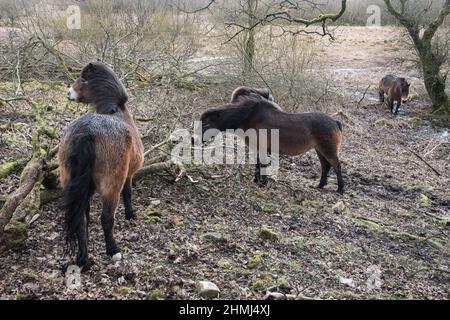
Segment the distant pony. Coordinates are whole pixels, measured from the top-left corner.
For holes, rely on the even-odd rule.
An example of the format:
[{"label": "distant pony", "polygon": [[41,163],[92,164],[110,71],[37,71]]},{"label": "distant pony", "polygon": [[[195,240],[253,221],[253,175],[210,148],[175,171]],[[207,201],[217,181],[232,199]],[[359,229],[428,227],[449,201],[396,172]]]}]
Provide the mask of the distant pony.
[{"label": "distant pony", "polygon": [[101,220],[105,238],[107,254],[121,260],[121,254],[113,235],[115,212],[119,204],[121,192],[123,197],[126,219],[132,219],[136,216],[133,211],[131,198],[132,186],[131,182],[133,175],[143,166],[143,146],[138,130],[126,105],[128,98],[126,90],[121,82],[111,69],[101,62],[93,62],[84,67],[80,75],[72,85],[68,93],[68,98],[73,101],[87,103],[95,105],[96,114],[90,114],[82,116],[69,125],[59,146],[58,159],[60,167],[60,180],[64,190],[65,228],[66,240],[72,254],[78,243],[78,252],[75,263],[84,269],[88,269],[94,262],[88,258],[88,227],[90,219],[89,215],[91,198],[96,191],[100,194],[103,206]]},{"label": "distant pony", "polygon": [[[339,193],[344,193],[344,184],[339,157],[339,151],[342,140],[342,124],[321,112],[305,113],[288,113],[280,110],[279,106],[268,100],[248,95],[242,97],[235,102],[207,110],[201,116],[203,134],[210,129],[215,129],[223,132],[229,129],[235,130],[240,129],[246,131],[250,129],[259,130],[279,129],[279,153],[286,155],[301,155],[312,149],[316,150],[322,169],[322,175],[318,188],[324,188],[327,182],[329,172],[332,167],[337,174],[338,188]],[[255,182],[262,186],[267,185],[267,177],[261,174],[262,165],[258,156],[255,173]],[[267,142],[269,154],[271,146],[271,138]],[[255,151],[259,150],[259,142]]]},{"label": "distant pony", "polygon": [[[387,97],[386,102],[388,106],[393,114],[397,115],[400,107],[402,103],[406,103],[408,99],[409,93],[410,85],[405,78],[399,78],[393,75],[387,75],[380,81],[379,88],[379,92],[380,102],[385,102],[385,93]],[[394,110],[394,102],[397,101],[397,104]]]}]

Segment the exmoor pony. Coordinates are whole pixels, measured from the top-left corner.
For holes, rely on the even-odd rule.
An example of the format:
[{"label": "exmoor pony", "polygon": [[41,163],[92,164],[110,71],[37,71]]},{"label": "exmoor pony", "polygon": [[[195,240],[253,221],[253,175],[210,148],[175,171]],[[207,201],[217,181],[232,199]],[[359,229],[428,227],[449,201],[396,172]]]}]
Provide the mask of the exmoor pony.
[{"label": "exmoor pony", "polygon": [[60,179],[64,192],[65,227],[66,241],[72,254],[78,244],[78,251],[75,262],[80,267],[87,269],[94,263],[88,258],[88,233],[90,205],[91,198],[95,192],[99,193],[103,205],[101,219],[106,245],[106,251],[108,255],[120,259],[121,255],[113,235],[115,213],[122,193],[126,219],[132,219],[136,216],[133,211],[131,196],[132,188],[132,177],[143,164],[143,146],[138,130],[126,105],[128,98],[125,87],[110,68],[101,62],[92,62],[83,68],[80,75],[71,86],[68,93],[68,98],[73,101],[88,103],[94,105],[96,113],[82,116],[69,125],[59,146],[58,159],[60,167]]},{"label": "exmoor pony", "polygon": [[[311,149],[315,149],[320,160],[322,172],[319,188],[324,188],[327,184],[329,171],[332,167],[337,175],[339,193],[344,193],[344,185],[339,158],[339,151],[342,140],[342,124],[321,112],[305,113],[288,113],[283,111],[275,104],[268,100],[249,96],[239,98],[237,102],[228,104],[207,110],[201,116],[203,135],[208,129],[215,129],[222,132],[231,129],[235,130],[240,129],[246,131],[250,129],[263,130],[279,129],[279,153],[292,156],[304,154]],[[262,186],[267,185],[267,177],[260,174],[262,165],[258,156],[255,173],[255,182]],[[267,140],[268,152],[270,153],[271,138]],[[260,141],[255,148],[259,149]]]},{"label": "exmoor pony", "polygon": [[[380,81],[379,88],[379,92],[380,102],[385,102],[385,94],[387,97],[386,101],[388,106],[391,110],[396,116],[403,101],[404,104],[408,100],[410,85],[405,78],[399,78],[393,75],[387,75]],[[397,104],[394,111],[394,102],[397,101]]]}]

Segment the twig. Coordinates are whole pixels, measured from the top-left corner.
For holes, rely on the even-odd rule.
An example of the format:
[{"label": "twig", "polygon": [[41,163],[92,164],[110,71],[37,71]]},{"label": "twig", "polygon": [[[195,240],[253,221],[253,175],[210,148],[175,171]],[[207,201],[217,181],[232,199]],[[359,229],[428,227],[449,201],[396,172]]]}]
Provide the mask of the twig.
[{"label": "twig", "polygon": [[144,153],[144,157],[145,157],[156,149],[160,148],[161,147],[170,142],[170,140],[166,140],[162,142],[154,146],[153,146],[148,150]]},{"label": "twig", "polygon": [[17,54],[16,75],[18,82],[17,88],[15,94],[17,96],[21,96],[23,93],[22,85],[21,81],[20,70],[20,51],[18,51]]},{"label": "twig", "polygon": [[405,146],[402,147],[414,155],[420,160],[428,166],[437,176],[441,176],[441,173],[440,173],[432,166],[418,154],[416,152]]}]

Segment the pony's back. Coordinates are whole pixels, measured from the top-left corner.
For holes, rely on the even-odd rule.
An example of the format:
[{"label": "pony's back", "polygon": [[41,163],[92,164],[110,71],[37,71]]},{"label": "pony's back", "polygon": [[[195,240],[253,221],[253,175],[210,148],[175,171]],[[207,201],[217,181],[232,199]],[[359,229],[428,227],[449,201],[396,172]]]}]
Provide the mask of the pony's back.
[{"label": "pony's back", "polygon": [[[116,168],[124,166],[123,159],[131,147],[131,132],[129,126],[117,117],[99,114],[89,114],[81,117],[71,123],[65,132],[61,145],[66,146],[68,151],[72,146],[74,142],[81,136],[88,136],[92,141],[95,146],[94,181],[96,189],[101,188],[101,179],[95,179],[109,173]],[[64,187],[66,185],[66,181],[70,176],[70,165],[68,157],[69,153],[62,150],[59,154],[60,160],[63,165],[61,169],[61,182]]]}]

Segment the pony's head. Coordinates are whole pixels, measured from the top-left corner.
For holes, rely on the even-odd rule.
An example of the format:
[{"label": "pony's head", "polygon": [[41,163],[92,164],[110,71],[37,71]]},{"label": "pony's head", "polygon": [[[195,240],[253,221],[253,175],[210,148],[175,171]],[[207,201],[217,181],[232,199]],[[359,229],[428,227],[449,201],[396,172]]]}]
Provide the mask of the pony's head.
[{"label": "pony's head", "polygon": [[235,103],[236,102],[242,97],[252,97],[257,99],[261,99],[262,98],[272,102],[274,102],[274,100],[273,96],[268,88],[255,88],[243,86],[235,89],[232,94],[231,99],[231,103]]},{"label": "pony's head", "polygon": [[125,88],[122,83],[110,67],[101,62],[98,61],[87,64],[82,70],[80,75],[71,86],[68,91],[68,98],[72,101],[94,104],[97,113],[106,114],[112,114],[123,108],[128,99],[128,96]]},{"label": "pony's head", "polygon": [[400,78],[401,85],[402,101],[404,103],[406,103],[408,101],[409,97],[409,92],[411,84],[407,82],[408,81],[404,78]]},{"label": "pony's head", "polygon": [[[237,103],[224,105],[207,110],[200,116],[201,129],[201,133],[203,137],[202,141],[208,140],[219,133],[230,129],[242,129],[246,130],[246,128],[250,119],[259,106],[265,102],[261,100],[262,99],[249,96],[244,99],[242,99]],[[198,127],[196,130],[196,136],[200,135],[200,131]],[[266,101],[265,103],[271,103]]]}]

